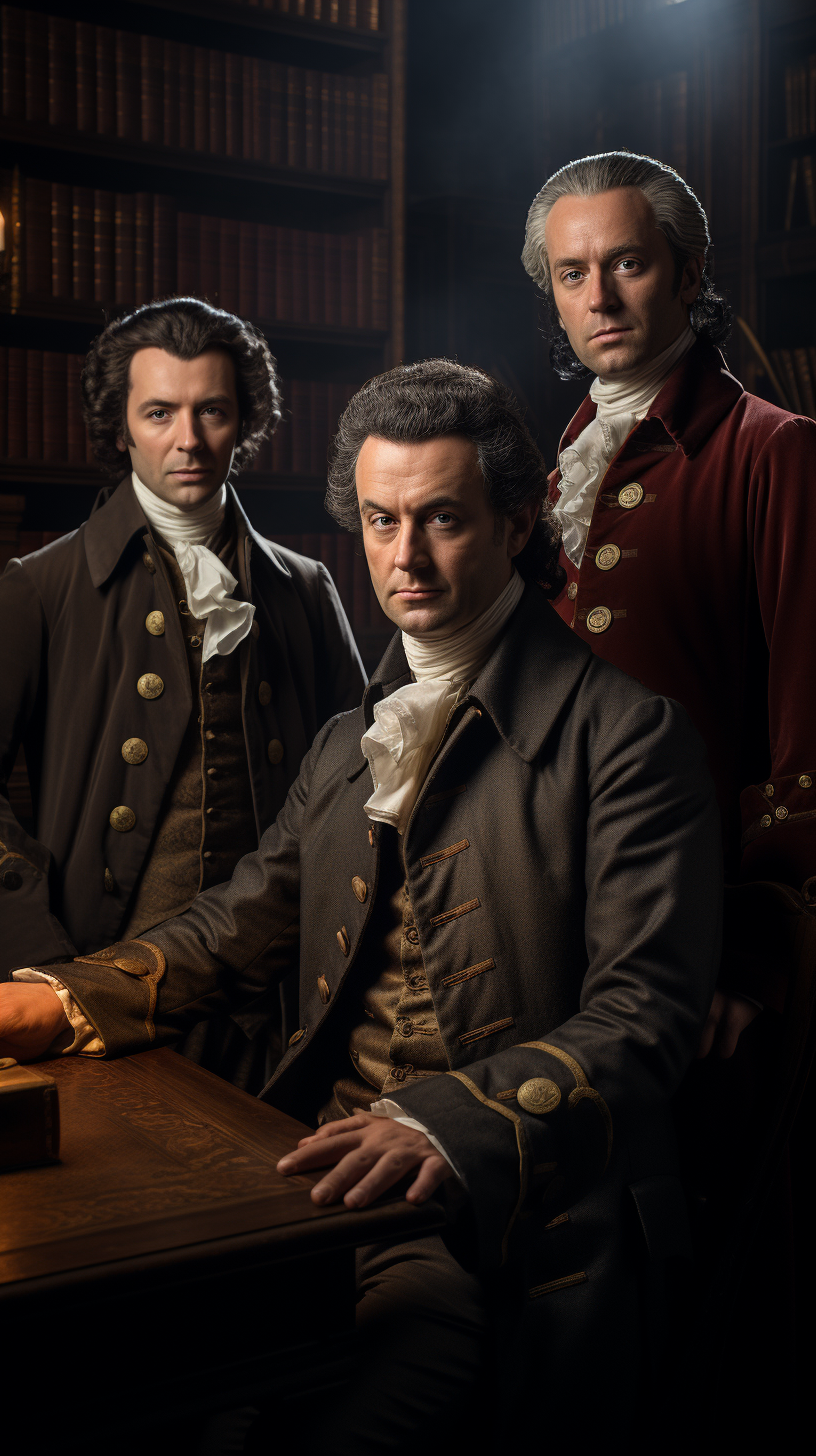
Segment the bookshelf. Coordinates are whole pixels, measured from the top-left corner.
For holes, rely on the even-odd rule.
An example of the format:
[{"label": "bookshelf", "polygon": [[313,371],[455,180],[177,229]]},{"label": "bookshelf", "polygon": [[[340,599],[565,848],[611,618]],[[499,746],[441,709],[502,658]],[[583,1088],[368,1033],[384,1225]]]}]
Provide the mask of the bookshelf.
[{"label": "bookshelf", "polygon": [[[713,239],[715,283],[757,337],[783,382],[786,407],[812,412],[804,379],[792,390],[785,357],[793,371],[816,366],[816,194],[806,178],[816,167],[816,4],[811,0],[682,0],[559,0],[539,5],[541,180],[575,156],[624,146],[671,163],[687,179],[707,210]],[[585,382],[563,384],[555,379],[544,359],[538,387],[542,418],[552,422],[545,445],[552,460],[561,429],[585,393]],[[726,350],[727,362],[747,388],[781,404],[772,381],[741,330],[736,328]]]},{"label": "bookshelf", "polygon": [[[258,323],[276,356],[283,382],[285,418],[276,436],[237,484],[254,524],[267,535],[337,561],[336,527],[322,508],[326,451],[337,417],[351,394],[366,378],[404,357],[404,0],[181,0],[120,3],[114,12],[94,0],[31,0],[1,7],[2,85],[0,199],[6,246],[0,259],[0,559],[74,527],[85,517],[102,479],[86,447],[79,409],[78,378],[83,354],[105,320],[151,298],[190,291]],[[342,594],[370,667],[390,632],[377,606],[350,582]]]}]

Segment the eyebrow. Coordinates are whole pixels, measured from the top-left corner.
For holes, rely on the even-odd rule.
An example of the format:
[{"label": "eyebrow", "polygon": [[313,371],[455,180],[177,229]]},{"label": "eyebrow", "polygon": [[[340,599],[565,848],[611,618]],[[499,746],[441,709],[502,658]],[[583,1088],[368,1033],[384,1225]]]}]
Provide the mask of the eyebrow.
[{"label": "eyebrow", "polygon": [[[607,251],[604,255],[605,260],[609,260],[627,253],[643,251],[643,243],[627,242]],[[560,258],[551,266],[556,269],[567,267],[581,266],[586,260],[581,258]]]},{"label": "eyebrow", "polygon": [[[433,510],[437,510],[443,507],[455,506],[461,509],[463,503],[452,497],[445,496],[435,498],[429,502],[423,503],[421,508],[423,512]],[[370,499],[365,499],[360,504],[360,511],[371,510],[380,511],[384,514],[391,515],[392,511],[376,502]]]},{"label": "eyebrow", "polygon": [[[154,398],[144,401],[137,407],[141,410],[161,408],[168,409],[178,409],[178,401],[172,401]],[[224,394],[209,396],[201,401],[196,402],[195,408],[203,408],[215,404],[232,403],[230,397]]]}]

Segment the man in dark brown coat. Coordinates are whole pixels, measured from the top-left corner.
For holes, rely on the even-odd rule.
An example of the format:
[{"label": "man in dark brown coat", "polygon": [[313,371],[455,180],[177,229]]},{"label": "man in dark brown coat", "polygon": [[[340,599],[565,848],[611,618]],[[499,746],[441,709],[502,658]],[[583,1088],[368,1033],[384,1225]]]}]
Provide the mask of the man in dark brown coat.
[{"label": "man in dark brown coat", "polygon": [[359,1208],[408,1174],[410,1201],[457,1188],[460,1215],[448,1238],[363,1251],[360,1268],[361,1377],[326,1427],[304,1414],[298,1446],[337,1453],[416,1451],[464,1409],[490,1420],[480,1374],[489,1338],[501,1393],[500,1429],[488,1449],[568,1439],[572,1450],[628,1448],[646,1345],[639,1295],[688,1244],[667,1103],[693,1054],[712,991],[719,952],[719,826],[702,744],[682,710],[595,657],[550,608],[547,595],[558,589],[557,542],[541,509],[547,485],[542,460],[505,391],[478,371],[435,360],[371,380],[345,410],[330,478],[330,503],[341,522],[361,528],[377,597],[403,635],[395,637],[358,710],[332,719],[318,735],[277,821],[227,884],[202,894],[186,914],[123,946],[20,973],[27,984],[0,987],[0,1053],[35,1055],[61,1034],[86,1055],[117,1055],[172,1040],[216,1006],[270,1008],[279,979],[300,962],[300,1024],[264,1097],[319,1129],[279,1164],[284,1173],[325,1166],[312,1198]]},{"label": "man in dark brown coat", "polygon": [[[118,479],[129,456],[133,474],[101,493],[89,520],[71,535],[8,567],[0,582],[0,781],[5,782],[23,742],[35,806],[36,839],[28,836],[0,797],[0,969],[98,949],[118,937],[134,935],[187,908],[198,892],[225,880],[275,817],[318,728],[337,711],[356,705],[365,680],[358,653],[331,578],[322,565],[271,544],[254,532],[227,478],[235,467],[246,464],[280,416],[273,358],[254,327],[196,300],[174,300],[144,308],[108,327],[92,347],[84,377],[87,422],[99,458]],[[268,1078],[268,1018],[249,1017],[194,1031],[187,1053],[256,1092]]]}]

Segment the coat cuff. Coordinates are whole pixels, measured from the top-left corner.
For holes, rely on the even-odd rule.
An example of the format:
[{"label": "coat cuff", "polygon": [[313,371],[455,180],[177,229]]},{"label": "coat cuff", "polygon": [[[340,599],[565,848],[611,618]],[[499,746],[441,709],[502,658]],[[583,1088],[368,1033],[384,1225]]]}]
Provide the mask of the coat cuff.
[{"label": "coat cuff", "polygon": [[158,986],[165,972],[165,958],[161,950],[145,939],[117,943],[100,951],[35,968],[58,980],[69,993],[98,1038],[107,1057],[121,1056],[145,1049],[156,1042],[156,1030],[154,1020]]}]

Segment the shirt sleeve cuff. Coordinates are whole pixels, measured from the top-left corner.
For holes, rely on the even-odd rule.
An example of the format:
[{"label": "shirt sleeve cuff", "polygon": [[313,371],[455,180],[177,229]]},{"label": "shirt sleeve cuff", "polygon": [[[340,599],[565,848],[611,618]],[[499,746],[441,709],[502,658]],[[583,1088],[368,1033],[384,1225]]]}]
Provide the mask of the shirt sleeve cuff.
[{"label": "shirt sleeve cuff", "polygon": [[22,968],[12,972],[12,979],[25,982],[46,982],[51,985],[59,998],[72,1030],[67,1029],[59,1034],[47,1049],[45,1056],[80,1054],[91,1056],[105,1056],[105,1044],[77,1004],[70,992],[58,978],[33,968]]},{"label": "shirt sleeve cuff", "polygon": [[405,1114],[394,1100],[390,1098],[383,1098],[372,1104],[369,1110],[375,1116],[387,1117],[407,1127],[420,1132],[424,1134],[447,1163],[456,1177],[464,1184],[461,1174],[445,1149],[434,1135],[419,1121]]}]

